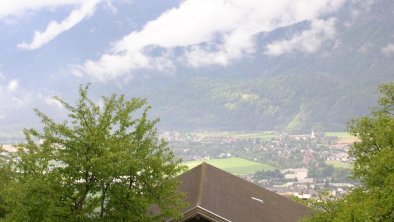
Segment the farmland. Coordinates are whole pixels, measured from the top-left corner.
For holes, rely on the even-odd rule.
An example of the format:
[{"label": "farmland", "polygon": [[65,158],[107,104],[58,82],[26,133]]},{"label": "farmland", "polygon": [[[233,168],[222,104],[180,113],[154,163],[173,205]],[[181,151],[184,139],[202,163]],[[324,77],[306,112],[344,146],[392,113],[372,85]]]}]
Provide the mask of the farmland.
[{"label": "farmland", "polygon": [[347,169],[351,168],[351,165],[348,163],[342,163],[341,161],[333,160],[327,160],[324,162],[328,165],[331,165],[336,168],[343,168]]},{"label": "farmland", "polygon": [[[235,157],[232,158],[216,159],[205,160],[206,164],[207,163],[224,170],[230,173],[237,175],[244,175],[253,174],[257,171],[267,170],[271,170],[275,169],[275,168],[269,165],[256,162],[241,158]],[[189,169],[194,167],[204,162],[203,160],[197,160],[199,161],[195,161],[185,162],[185,165],[190,168]]]},{"label": "farmland", "polygon": [[326,132],[325,135],[327,137],[337,137],[339,139],[350,139],[355,138],[352,135],[347,132]]},{"label": "farmland", "polygon": [[221,137],[219,138],[227,137],[231,137],[237,139],[255,139],[270,140],[271,138],[275,138],[279,136],[272,131],[206,131],[204,132],[193,132],[194,136],[196,136],[208,138],[212,138]]}]

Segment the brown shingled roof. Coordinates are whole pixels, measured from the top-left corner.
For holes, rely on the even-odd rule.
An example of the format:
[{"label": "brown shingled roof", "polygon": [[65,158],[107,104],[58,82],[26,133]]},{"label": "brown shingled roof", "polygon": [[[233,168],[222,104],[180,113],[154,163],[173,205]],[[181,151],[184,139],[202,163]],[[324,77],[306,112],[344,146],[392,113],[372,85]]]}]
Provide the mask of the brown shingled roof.
[{"label": "brown shingled roof", "polygon": [[197,216],[215,222],[219,221],[246,222],[292,222],[309,215],[310,211],[308,208],[289,199],[240,178],[208,164],[204,163],[186,172],[180,176],[181,181],[180,190],[187,195],[186,199],[189,205],[183,212],[184,218],[180,221],[187,221]]}]

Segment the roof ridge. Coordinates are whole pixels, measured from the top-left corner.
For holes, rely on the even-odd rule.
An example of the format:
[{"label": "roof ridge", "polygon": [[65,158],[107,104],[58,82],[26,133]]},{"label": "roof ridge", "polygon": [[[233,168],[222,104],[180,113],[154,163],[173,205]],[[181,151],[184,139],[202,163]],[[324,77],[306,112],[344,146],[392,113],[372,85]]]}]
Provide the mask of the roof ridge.
[{"label": "roof ridge", "polygon": [[203,183],[207,176],[206,174],[207,168],[212,169],[213,169],[219,172],[223,175],[226,175],[227,178],[232,178],[233,180],[237,180],[248,186],[255,187],[255,188],[269,193],[269,194],[278,198],[292,203],[299,204],[294,201],[290,200],[290,199],[275,192],[269,190],[256,184],[250,182],[238,176],[221,169],[205,162],[199,165],[201,165],[201,177],[199,187],[197,202],[197,206],[202,206],[200,205],[203,201],[203,196],[202,198],[204,182]]},{"label": "roof ridge", "polygon": [[190,173],[186,173],[182,175],[182,181],[180,189],[183,193],[185,191],[188,195],[187,199],[191,205],[183,211],[185,219],[181,220],[184,222],[196,215],[199,215],[213,221],[228,222],[222,218],[233,221],[275,221],[292,222],[310,214],[311,212],[308,208],[276,193],[256,185],[214,166],[204,162],[192,169]]},{"label": "roof ridge", "polygon": [[204,183],[205,171],[206,165],[204,161],[201,165],[201,171],[199,184],[198,191],[197,204],[195,205],[199,206],[201,205],[203,192]]}]

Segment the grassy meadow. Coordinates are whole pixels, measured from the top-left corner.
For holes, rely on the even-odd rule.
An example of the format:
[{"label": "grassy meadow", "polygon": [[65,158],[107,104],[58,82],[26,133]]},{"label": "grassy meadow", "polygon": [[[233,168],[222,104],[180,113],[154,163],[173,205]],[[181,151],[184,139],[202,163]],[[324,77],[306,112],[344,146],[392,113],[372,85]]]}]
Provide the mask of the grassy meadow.
[{"label": "grassy meadow", "polygon": [[246,132],[240,131],[208,131],[206,132],[197,132],[193,133],[194,135],[202,137],[213,137],[211,138],[218,137],[232,137],[238,139],[255,139],[270,140],[271,138],[275,138],[279,136],[272,131],[244,131]]},{"label": "grassy meadow", "polygon": [[327,160],[324,162],[328,165],[331,165],[336,168],[344,168],[348,169],[352,167],[351,166],[350,164],[345,164],[340,162],[342,161],[332,160]]},{"label": "grassy meadow", "polygon": [[326,131],[325,136],[329,137],[327,136],[332,137],[337,137],[339,139],[350,139],[355,138],[352,135],[347,132],[327,132]]},{"label": "grassy meadow", "polygon": [[269,165],[256,162],[241,158],[235,157],[231,157],[233,158],[216,159],[206,160],[202,160],[186,162],[184,164],[190,169],[202,163],[203,162],[205,162],[235,175],[244,175],[253,174],[257,171],[268,170],[274,170],[275,168]]}]

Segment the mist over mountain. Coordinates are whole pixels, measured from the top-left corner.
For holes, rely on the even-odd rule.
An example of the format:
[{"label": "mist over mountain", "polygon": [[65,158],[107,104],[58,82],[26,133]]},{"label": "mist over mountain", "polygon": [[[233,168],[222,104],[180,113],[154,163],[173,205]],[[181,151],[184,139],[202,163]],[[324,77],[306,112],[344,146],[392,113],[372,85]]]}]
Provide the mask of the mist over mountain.
[{"label": "mist over mountain", "polygon": [[[276,5],[269,1],[194,1],[81,1],[68,5],[62,5],[46,10],[46,6],[22,15],[0,10],[0,50],[0,128],[16,127],[20,128],[38,124],[31,108],[36,107],[57,118],[64,116],[64,110],[51,97],[56,95],[71,101],[76,98],[78,85],[92,82],[91,93],[98,102],[101,95],[108,95],[113,92],[146,98],[152,106],[151,116],[161,118],[160,128],[164,130],[279,130],[293,132],[345,130],[346,122],[355,117],[367,114],[376,103],[378,84],[394,81],[394,2],[390,0],[321,0],[309,6],[307,1],[300,1],[305,10],[293,10],[299,4],[285,0]],[[67,20],[73,11],[80,17],[78,21]],[[50,25],[55,20],[59,25],[55,31],[51,30]],[[280,11],[276,14],[270,15],[269,7]]]},{"label": "mist over mountain", "polygon": [[[331,16],[337,20],[335,37],[324,43],[318,52],[307,54],[299,52],[272,57],[265,55],[263,47],[252,57],[238,61],[225,68],[219,67],[212,67],[202,70],[183,70],[178,72],[183,78],[175,78],[139,88],[141,96],[145,95],[153,105],[155,114],[161,117],[162,127],[166,129],[205,130],[281,130],[295,132],[305,132],[313,129],[326,131],[345,130],[346,124],[350,119],[367,113],[376,102],[376,89],[379,84],[394,80],[394,71],[393,54],[384,52],[384,47],[394,40],[394,7],[393,1],[376,1],[366,5],[349,2],[343,9]],[[308,22],[304,21],[299,23],[267,33],[260,33],[256,38],[261,46],[273,41],[287,38],[308,28]]]}]

